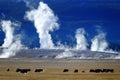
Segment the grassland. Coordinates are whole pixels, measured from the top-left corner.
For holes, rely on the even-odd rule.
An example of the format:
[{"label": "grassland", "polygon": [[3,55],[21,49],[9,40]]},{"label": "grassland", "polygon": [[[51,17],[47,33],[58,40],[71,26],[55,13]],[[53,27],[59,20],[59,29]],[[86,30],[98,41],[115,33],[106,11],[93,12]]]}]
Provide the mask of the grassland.
[{"label": "grassland", "polygon": [[[91,60],[69,59],[57,59],[59,60],[51,59],[0,59],[0,80],[120,80],[120,60],[99,60]],[[103,70],[106,69],[110,69],[115,70],[112,72],[105,72],[107,71],[100,72],[102,71],[94,72],[90,72],[91,69],[95,69],[93,70],[99,69]],[[27,72],[21,71],[18,70],[28,70]],[[36,69],[41,70],[37,72],[36,73]],[[74,71],[77,70],[76,72]]]}]

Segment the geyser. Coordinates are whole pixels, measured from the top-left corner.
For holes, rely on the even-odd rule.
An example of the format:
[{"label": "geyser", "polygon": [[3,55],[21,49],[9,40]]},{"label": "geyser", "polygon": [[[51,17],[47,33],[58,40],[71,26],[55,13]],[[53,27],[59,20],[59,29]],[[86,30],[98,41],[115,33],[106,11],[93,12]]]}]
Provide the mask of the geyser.
[{"label": "geyser", "polygon": [[11,26],[15,24],[11,23],[11,21],[3,21],[5,20],[1,21],[1,27],[4,33],[5,33],[5,37],[4,42],[2,45],[2,47],[6,48],[10,46],[12,44],[13,40],[13,34],[14,28],[15,27]]},{"label": "geyser", "polygon": [[98,35],[95,36],[91,41],[92,41],[91,50],[92,51],[100,51],[105,52],[108,47],[108,44],[105,38],[106,36],[106,34],[105,33],[101,31],[102,32],[98,32]]},{"label": "geyser", "polygon": [[15,55],[17,51],[19,51],[22,47],[24,45],[21,44],[20,37],[19,35],[14,35],[14,31],[16,26],[17,26],[19,25],[8,20],[7,22],[7,20],[3,20],[2,22],[1,20],[1,27],[4,33],[5,33],[5,37],[3,45],[2,44],[3,50],[1,55],[0,53],[0,58],[8,58]]},{"label": "geyser", "polygon": [[48,5],[42,2],[40,2],[38,8],[36,9],[32,9],[34,10],[28,11],[26,12],[26,16],[25,17],[29,20],[34,22],[34,25],[36,29],[38,34],[39,34],[39,38],[40,48],[49,49],[50,49],[54,48],[54,44],[52,40],[51,35],[49,32],[55,31],[54,30],[59,28],[59,24],[57,22],[58,18],[54,15],[53,11],[50,9]]},{"label": "geyser", "polygon": [[76,30],[76,35],[75,36],[77,45],[76,43],[76,49],[81,50],[87,50],[87,45],[88,45],[87,41],[85,37],[85,33],[86,35],[84,28],[80,28]]}]

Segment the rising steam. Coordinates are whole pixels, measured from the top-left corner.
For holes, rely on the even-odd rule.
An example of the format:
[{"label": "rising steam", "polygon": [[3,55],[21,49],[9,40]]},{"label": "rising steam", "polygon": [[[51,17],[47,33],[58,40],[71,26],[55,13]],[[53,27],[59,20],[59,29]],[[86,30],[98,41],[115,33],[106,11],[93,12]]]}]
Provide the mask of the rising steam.
[{"label": "rising steam", "polygon": [[107,35],[103,32],[98,32],[98,35],[95,36],[91,41],[92,41],[91,50],[92,51],[100,51],[105,52],[107,50],[108,46],[108,44],[105,38],[106,36]]},{"label": "rising steam", "polygon": [[57,22],[58,18],[54,15],[53,11],[48,7],[48,5],[42,2],[40,2],[38,8],[36,9],[30,10],[32,11],[27,11],[26,14],[26,18],[29,20],[34,22],[34,25],[36,29],[38,34],[39,34],[39,42],[41,46],[41,48],[49,49],[54,48],[54,44],[52,40],[51,36],[49,32],[52,31],[54,31],[54,29],[58,29],[59,27],[58,23]]},{"label": "rising steam", "polygon": [[0,58],[7,58],[15,55],[17,51],[19,51],[21,49],[22,45],[21,46],[20,36],[18,35],[14,35],[14,31],[16,26],[19,26],[15,23],[13,23],[10,21],[3,20],[2,22],[1,20],[1,27],[4,33],[5,33],[5,37],[3,45],[2,44],[3,49],[3,53],[1,55],[0,53]]},{"label": "rising steam", "polygon": [[6,47],[8,47],[12,44],[13,40],[13,35],[14,27],[12,27],[13,23],[12,25],[11,21],[2,21],[1,24],[2,29],[5,34],[4,44],[3,42],[2,47],[8,48]]},{"label": "rising steam", "polygon": [[85,30],[82,28],[80,28],[76,30],[76,35],[75,36],[77,44],[76,45],[76,49],[83,50],[87,50],[87,44],[88,46],[87,41],[85,37]]},{"label": "rising steam", "polygon": [[[35,54],[38,57],[48,58],[47,57],[59,59],[60,58],[74,58],[87,59],[106,58],[113,58],[117,55],[118,57],[115,58],[120,58],[120,56],[119,56],[116,54],[103,54],[101,53],[107,52],[112,53],[110,52],[115,53],[115,52],[109,49],[108,48],[108,44],[105,38],[106,38],[106,34],[100,30],[98,31],[98,35],[97,35],[91,40],[92,44],[91,43],[91,47],[88,51],[88,45],[86,37],[85,38],[86,33],[84,29],[85,28],[78,28],[75,33],[76,33],[75,35],[76,43],[75,47],[71,47],[68,45],[63,45],[62,42],[58,41],[57,46],[54,45],[50,32],[52,32],[55,30],[59,29],[59,24],[57,23],[58,19],[57,17],[47,4],[43,2],[39,2],[39,5],[37,9],[34,8],[33,4],[31,5],[32,2],[34,2],[34,0],[30,1],[31,0],[22,0],[23,1],[27,4],[25,5],[31,9],[31,10],[26,12],[25,17],[25,18],[34,23],[34,25],[39,36],[39,41],[40,47],[42,50],[42,52],[40,52],[40,49],[32,49],[35,50],[39,50],[37,51],[33,52],[26,49],[25,48],[21,43],[21,38],[20,34],[15,34],[15,29],[16,31],[17,26],[20,26],[16,23],[12,22],[9,20],[4,20],[0,22],[1,27],[0,27],[5,34],[5,37],[4,42],[0,48],[0,58],[8,58],[16,55],[16,54],[20,49],[21,51],[19,52],[22,52],[21,48],[22,49],[24,49],[23,51],[27,50],[28,52],[29,53],[29,52],[33,55],[34,55],[33,53],[42,53],[44,54]],[[49,49],[53,50],[53,52],[45,51],[46,55],[43,51],[45,48],[45,50]],[[47,53],[52,53],[48,55]],[[60,49],[60,53],[59,50],[56,49]],[[33,56],[31,57],[33,58],[35,56]],[[39,0],[37,0],[38,3]],[[19,56],[18,54],[17,58]],[[36,5],[35,3],[34,5]],[[54,51],[55,49],[55,53]],[[4,17],[4,14],[3,15]],[[97,51],[99,52],[96,52]],[[31,55],[29,54],[28,55]]]}]

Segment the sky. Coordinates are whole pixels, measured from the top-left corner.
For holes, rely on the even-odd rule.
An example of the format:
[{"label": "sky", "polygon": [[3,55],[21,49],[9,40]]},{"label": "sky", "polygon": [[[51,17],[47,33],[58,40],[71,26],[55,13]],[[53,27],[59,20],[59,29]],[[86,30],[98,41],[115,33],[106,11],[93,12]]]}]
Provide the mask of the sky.
[{"label": "sky", "polygon": [[[19,23],[21,26],[17,28],[15,33],[17,34],[18,33],[22,35],[22,43],[26,45],[26,46],[35,47],[39,47],[39,40],[38,35],[36,32],[36,30],[33,23],[25,18],[25,12],[38,7],[40,1],[41,1],[47,4],[52,9],[54,13],[58,18],[59,29],[49,33],[51,34],[54,43],[57,44],[57,41],[61,41],[64,44],[71,45],[69,46],[74,46],[76,42],[75,41],[75,33],[76,29],[80,28],[84,28],[86,32],[86,37],[88,42],[92,41],[91,40],[97,33],[96,29],[99,27],[100,27],[102,31],[106,33],[106,40],[112,43],[120,44],[120,35],[119,37],[120,31],[120,1],[118,0],[0,0],[0,20],[10,20]],[[4,32],[1,29],[0,34],[0,43],[3,43],[5,36]],[[29,4],[25,5],[27,4],[24,2],[29,2]]]}]

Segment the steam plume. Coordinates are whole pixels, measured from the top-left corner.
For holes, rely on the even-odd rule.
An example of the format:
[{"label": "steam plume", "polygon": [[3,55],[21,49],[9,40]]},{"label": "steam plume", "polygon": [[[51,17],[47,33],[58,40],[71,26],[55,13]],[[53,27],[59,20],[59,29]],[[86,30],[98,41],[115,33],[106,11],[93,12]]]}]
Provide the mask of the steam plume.
[{"label": "steam plume", "polygon": [[1,55],[0,53],[0,58],[8,58],[15,55],[17,51],[19,51],[21,49],[22,45],[20,40],[20,36],[16,35],[14,35],[14,32],[15,26],[19,26],[15,23],[13,23],[10,21],[3,20],[1,23],[2,29],[5,34],[5,37],[3,45],[2,44],[3,49],[3,53]]},{"label": "steam plume", "polygon": [[92,41],[91,50],[92,51],[102,51],[102,52],[106,51],[107,47],[108,49],[108,44],[105,38],[106,34],[103,32],[98,32],[98,35],[95,36],[91,41]]},{"label": "steam plume", "polygon": [[41,46],[41,48],[45,48],[49,49],[54,48],[54,44],[52,40],[51,36],[49,32],[52,31],[54,31],[54,29],[58,29],[59,27],[58,23],[57,22],[58,18],[54,15],[53,11],[48,7],[48,5],[42,2],[40,2],[38,8],[36,9],[34,9],[30,11],[26,12],[26,18],[29,20],[34,22],[34,25],[36,29],[38,34],[39,34],[39,42]]},{"label": "steam plume", "polygon": [[8,58],[16,55],[16,54],[23,46],[21,43],[21,41],[16,39],[17,40],[13,43],[7,48],[3,49],[3,52],[0,56],[0,58]]},{"label": "steam plume", "polygon": [[2,21],[1,24],[2,29],[5,34],[4,44],[2,44],[2,47],[6,47],[6,48],[10,46],[12,44],[13,38],[13,34],[14,28],[12,27],[13,23],[12,25],[11,21]]},{"label": "steam plume", "polygon": [[85,30],[82,28],[80,28],[76,30],[76,36],[75,34],[76,42],[77,42],[76,49],[82,50],[86,50],[87,48],[87,44],[88,46],[85,36]]}]

